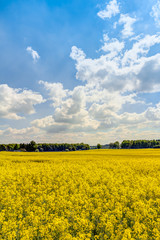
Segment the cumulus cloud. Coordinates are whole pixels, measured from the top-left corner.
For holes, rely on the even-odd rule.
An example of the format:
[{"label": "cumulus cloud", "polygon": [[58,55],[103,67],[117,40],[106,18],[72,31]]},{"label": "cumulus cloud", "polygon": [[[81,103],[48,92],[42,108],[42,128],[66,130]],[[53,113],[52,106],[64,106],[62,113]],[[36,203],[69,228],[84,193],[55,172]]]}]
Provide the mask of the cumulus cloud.
[{"label": "cumulus cloud", "polygon": [[32,125],[37,127],[38,128],[45,128],[54,124],[54,121],[52,115],[49,115],[49,116],[39,119],[34,120],[32,121]]},{"label": "cumulus cloud", "polygon": [[28,46],[26,49],[27,52],[32,56],[34,63],[36,63],[40,57],[37,51],[33,50],[31,46]]},{"label": "cumulus cloud", "polygon": [[84,60],[86,56],[84,52],[80,49],[75,46],[73,46],[70,54],[70,57],[75,60],[78,59],[78,61],[83,61]]},{"label": "cumulus cloud", "polygon": [[[141,113],[131,113],[125,112],[120,114],[115,112],[108,108],[107,103],[101,104],[93,103],[90,108],[86,111],[82,111],[75,115],[71,115],[69,116],[65,113],[61,112],[58,121],[56,121],[55,115],[32,121],[32,126],[40,131],[44,132],[44,136],[47,132],[49,135],[53,133],[64,138],[72,135],[72,142],[77,140],[76,136],[81,132],[83,136],[84,132],[89,137],[91,133],[93,137],[87,140],[93,144],[94,142],[96,143],[99,134],[101,133],[103,137],[105,136],[106,141],[113,141],[113,137],[116,136],[115,140],[123,140],[128,135],[127,139],[131,138],[140,136],[140,131],[142,131],[142,136],[146,136],[143,129],[151,125],[152,131],[152,135],[156,136],[156,133],[153,134],[154,130],[153,125],[156,130],[160,125],[160,111],[159,104],[155,107],[150,107]],[[101,140],[104,144],[104,140],[103,138]],[[156,128],[154,124],[156,120]],[[63,117],[67,117],[64,119]]]},{"label": "cumulus cloud", "polygon": [[39,129],[44,131],[48,133],[48,134],[64,132],[68,129],[70,128],[70,126],[66,124],[58,123],[55,122],[53,116],[52,117],[51,115],[40,119],[37,119],[31,122],[31,125],[35,127],[35,128],[39,128]]},{"label": "cumulus cloud", "polygon": [[133,26],[133,25],[136,21],[136,18],[133,18],[131,17],[127,14],[122,14],[120,15],[119,24],[123,24],[124,26],[124,27],[122,31],[122,36],[125,38],[127,38],[133,35],[134,35]]},{"label": "cumulus cloud", "polygon": [[153,121],[160,121],[160,103],[159,103],[154,107],[150,107],[146,110],[145,115],[146,116],[148,120]]},{"label": "cumulus cloud", "polygon": [[76,114],[68,114],[61,109],[57,108],[53,116],[49,116],[41,119],[37,119],[31,122],[32,126],[33,126],[36,128],[38,128],[48,133],[49,134],[53,133],[68,132],[75,132],[95,130],[99,125],[99,124],[97,121],[90,118],[87,111],[83,110],[82,110]]},{"label": "cumulus cloud", "polygon": [[[88,84],[76,87],[71,91],[67,90],[69,94],[66,98],[62,100],[60,105],[54,106],[55,108],[52,115],[45,118],[39,119],[32,122],[33,126],[42,130],[48,133],[73,132],[82,132],[84,131],[89,132],[102,131],[116,127],[121,123],[121,116],[118,115],[118,111],[121,109],[124,104],[134,104],[138,102],[135,99],[136,95],[135,93],[124,96],[118,92],[112,93],[106,89]],[[48,92],[50,96],[50,88]]]},{"label": "cumulus cloud", "polygon": [[156,4],[152,7],[152,10],[150,14],[154,19],[155,22],[158,27],[160,27],[160,1],[158,0]]},{"label": "cumulus cloud", "polygon": [[[133,46],[128,50],[121,52],[123,46],[118,40],[114,39],[109,40],[111,44],[107,49],[107,42],[108,38],[105,39],[104,46],[104,50],[109,51],[104,55],[102,55],[98,58],[94,59],[88,58],[84,58],[83,60],[79,60],[79,58],[73,58],[76,62],[76,70],[77,68],[76,78],[85,82],[98,88],[104,88],[112,92],[116,91],[121,93],[137,91],[135,92],[154,92],[160,90],[159,76],[160,72],[159,69],[160,60],[160,56],[158,53],[152,56],[146,56],[149,52],[151,47],[155,45],[160,43],[160,37],[157,33],[157,35],[149,35],[145,36],[133,44]],[[115,41],[118,44],[115,47]]]},{"label": "cumulus cloud", "polygon": [[40,82],[39,80],[39,84],[42,84],[48,92],[50,97],[50,100],[54,101],[53,102],[53,106],[59,106],[64,98],[66,98],[69,92],[68,90],[64,90],[63,86],[62,84],[58,82],[59,83],[49,83],[41,80]]},{"label": "cumulus cloud", "polygon": [[1,84],[0,87],[0,103],[1,101],[0,108],[0,117],[3,118],[13,119],[18,120],[24,118],[24,115],[31,114],[35,113],[34,105],[36,105],[44,102],[44,100],[42,96],[38,93],[34,92],[30,90],[26,90],[16,89],[10,87],[6,84]]},{"label": "cumulus cloud", "polygon": [[101,50],[105,51],[103,52],[108,52],[111,54],[107,56],[109,57],[107,58],[112,58],[119,54],[122,50],[124,47],[124,42],[120,42],[118,39],[114,38],[110,40],[107,34],[105,34],[103,36],[104,44],[101,48]]},{"label": "cumulus cloud", "polygon": [[40,131],[40,129],[33,126],[32,126],[30,127],[29,127],[18,129],[10,127],[7,128],[1,131],[0,132],[0,142],[5,143],[17,142],[18,143],[29,142],[33,139],[39,143],[42,138],[43,140],[44,132]]},{"label": "cumulus cloud", "polygon": [[146,56],[148,53],[151,47],[155,45],[160,43],[160,35],[158,34],[154,34],[156,35],[147,35],[142,38],[137,40],[133,45],[131,49],[126,51],[125,52],[124,56],[122,60],[122,64],[125,65],[130,64],[128,65],[134,64],[139,62],[140,58]]},{"label": "cumulus cloud", "polygon": [[[151,138],[158,138],[157,128],[160,128],[160,104],[158,104],[154,107],[147,108],[144,112],[140,113],[131,113],[125,112],[120,114],[115,112],[108,108],[107,103],[103,104],[94,104],[90,107],[88,112],[83,113],[82,119],[78,118],[78,122],[70,121],[72,122],[58,122],[57,123],[52,115],[43,118],[37,119],[31,122],[31,127],[19,129],[12,128],[10,127],[0,131],[0,139],[4,138],[9,141],[11,139],[21,142],[24,141],[28,142],[34,138],[38,142],[65,142],[67,138],[67,142],[87,142],[91,144],[97,144],[97,142],[106,143],[117,140],[117,139],[121,141],[126,138],[128,139]],[[149,128],[153,130],[144,130],[144,128]]]},{"label": "cumulus cloud", "polygon": [[137,125],[141,123],[146,121],[145,116],[146,112],[142,112],[141,114],[124,112],[125,113],[120,114],[108,108],[108,106],[105,102],[105,104],[93,104],[89,110],[89,112],[94,118],[100,122],[100,125],[98,126],[98,130],[103,130],[103,131],[107,130],[112,129],[119,126],[129,126],[135,124]]},{"label": "cumulus cloud", "polygon": [[117,15],[120,11],[119,8],[119,3],[118,5],[117,0],[112,0],[112,2],[111,0],[107,6],[106,4],[106,9],[98,12],[97,15],[101,18],[103,19],[110,18],[113,16]]},{"label": "cumulus cloud", "polygon": [[19,129],[8,127],[10,128],[8,128],[3,131],[3,135],[9,135],[7,136],[15,135],[19,136],[18,135],[23,137],[23,136],[27,134],[28,135],[37,133],[37,130],[39,130],[33,127],[31,127]]}]

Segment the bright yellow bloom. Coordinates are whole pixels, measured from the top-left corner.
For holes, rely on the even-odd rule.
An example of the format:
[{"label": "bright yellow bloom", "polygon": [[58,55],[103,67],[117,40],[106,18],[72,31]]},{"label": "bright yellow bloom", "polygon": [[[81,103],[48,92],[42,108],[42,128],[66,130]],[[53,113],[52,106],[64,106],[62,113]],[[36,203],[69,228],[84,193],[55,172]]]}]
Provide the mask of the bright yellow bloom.
[{"label": "bright yellow bloom", "polygon": [[58,153],[26,153],[0,152],[0,239],[15,240],[45,239],[76,240],[96,240],[100,239],[105,240],[109,239],[114,240],[138,239],[145,240],[160,240],[160,150],[146,149],[148,150],[98,150]]}]

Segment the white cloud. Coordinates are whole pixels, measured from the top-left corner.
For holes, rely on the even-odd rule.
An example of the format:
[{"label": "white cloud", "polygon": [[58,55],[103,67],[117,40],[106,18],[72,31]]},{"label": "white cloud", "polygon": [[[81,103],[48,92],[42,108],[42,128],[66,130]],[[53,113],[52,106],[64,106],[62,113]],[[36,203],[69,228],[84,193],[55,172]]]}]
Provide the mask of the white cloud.
[{"label": "white cloud", "polygon": [[[58,121],[55,121],[54,115],[32,121],[32,125],[35,129],[39,129],[39,132],[45,136],[54,133],[54,141],[57,141],[60,136],[61,142],[64,142],[67,136],[68,142],[72,135],[72,142],[78,141],[77,136],[88,136],[87,141],[91,144],[97,143],[97,139],[101,136],[102,137],[101,142],[103,143],[107,143],[114,140],[122,140],[126,138],[129,139],[133,139],[143,138],[144,135],[147,138],[152,138],[152,136],[157,136],[159,135],[155,132],[160,125],[160,109],[158,103],[156,107],[150,108],[152,107],[147,108],[144,112],[138,114],[134,112],[132,113],[125,112],[121,114],[116,113],[108,108],[107,103],[103,104],[95,104],[94,102],[88,111],[83,111],[79,113],[74,116],[75,118],[77,115],[77,119],[73,118],[73,115],[70,116],[65,113],[61,112]],[[143,130],[149,126],[150,126],[152,130]],[[153,126],[155,126],[155,130],[154,131]],[[65,116],[66,119],[62,118]],[[155,125],[156,120],[156,127]]]},{"label": "white cloud", "polygon": [[127,38],[133,35],[134,35],[133,26],[133,25],[136,21],[136,18],[133,18],[131,17],[127,14],[122,14],[120,15],[119,24],[124,24],[124,27],[122,31],[122,36],[125,38]]},{"label": "white cloud", "polygon": [[41,80],[40,82],[39,80],[39,84],[42,84],[49,93],[50,99],[51,100],[53,101],[53,106],[59,106],[62,102],[63,99],[66,98],[69,92],[68,90],[64,90],[63,85],[60,83],[49,83]]},{"label": "white cloud", "polygon": [[52,115],[49,115],[49,116],[39,119],[33,120],[31,123],[32,125],[37,127],[38,128],[45,128],[54,124],[54,121]]},{"label": "white cloud", "polygon": [[160,1],[158,0],[156,4],[152,7],[152,10],[150,14],[154,19],[155,22],[158,27],[160,26]]},{"label": "white cloud", "polygon": [[12,128],[10,127],[5,130],[3,132],[4,135],[8,135],[9,136],[14,135],[18,135],[22,137],[27,134],[27,135],[29,134],[33,134],[37,133],[37,130],[39,130],[33,127],[31,127],[20,129]]},{"label": "white cloud", "polygon": [[71,127],[67,124],[57,123],[54,121],[53,115],[52,117],[51,115],[40,119],[37,119],[31,122],[31,125],[36,128],[40,128],[39,129],[44,131],[48,133],[48,134],[57,133],[63,132],[70,128]]},{"label": "white cloud", "polygon": [[4,130],[0,131],[0,142],[3,143],[11,143],[15,142],[16,143],[20,143],[29,142],[34,139],[36,142],[40,142],[40,141],[43,137],[44,132],[42,132],[37,128],[33,127],[28,127],[20,129],[13,128],[11,127],[7,128]]},{"label": "white cloud", "polygon": [[[57,121],[56,119],[57,122],[67,118],[68,120],[64,120],[66,121],[70,121],[69,119],[71,119],[73,114],[74,116],[83,110],[87,110],[89,105],[95,103],[107,103],[108,109],[112,109],[114,111],[118,111],[121,109],[122,105],[127,103],[134,104],[138,102],[134,99],[136,98],[136,93],[128,94],[125,96],[121,95],[121,93],[117,92],[111,92],[109,91],[105,88],[100,85],[97,85],[87,84],[83,86],[79,86],[75,87],[72,91],[67,89],[63,90],[63,84],[62,87],[63,91],[67,92],[67,95],[62,99],[61,97],[61,100],[59,104],[54,104],[55,102],[55,93],[50,90],[52,89],[48,88],[48,93],[50,98],[53,102],[53,105],[55,109],[54,115],[55,114]],[[43,83],[44,86],[48,86],[52,85],[52,83],[44,82]],[[61,115],[62,119],[61,119],[57,116]]]},{"label": "white cloud", "polygon": [[117,27],[118,22],[116,22],[113,24],[113,28],[116,29]]},{"label": "white cloud", "polygon": [[108,107],[107,103],[103,104],[93,104],[89,110],[89,113],[95,118],[93,119],[99,120],[100,124],[98,128],[99,130],[103,130],[112,129],[119,126],[129,126],[133,124],[139,124],[146,121],[147,120],[145,117],[145,112],[141,113],[142,114],[123,112],[125,113],[119,114],[112,110],[108,108]]},{"label": "white cloud", "polygon": [[[82,109],[77,113],[73,114],[69,114],[68,111],[63,108],[58,108],[54,114],[40,119],[36,119],[31,122],[31,127],[21,129],[9,128],[0,131],[0,139],[4,138],[7,139],[18,139],[19,142],[29,141],[34,138],[37,142],[66,142],[66,138],[68,142],[86,142],[91,144],[95,144],[100,141],[102,143],[106,143],[117,140],[121,141],[126,138],[128,139],[149,138],[154,138],[158,137],[157,129],[160,128],[160,104],[158,104],[154,107],[150,107],[141,113],[131,113],[125,112],[120,114],[112,109],[108,107],[108,102],[101,104],[94,103],[86,110]],[[144,130],[145,128],[149,128],[150,125],[150,130]]]},{"label": "white cloud", "polygon": [[31,46],[28,46],[26,49],[29,54],[31,54],[31,55],[33,59],[34,63],[36,63],[40,57],[37,51],[33,50]]},{"label": "white cloud", "polygon": [[123,65],[139,63],[140,58],[146,56],[148,53],[151,47],[155,45],[160,43],[160,35],[147,35],[142,38],[137,40],[133,45],[131,49],[126,51],[123,58],[122,63]]},{"label": "white cloud", "polygon": [[0,108],[0,117],[3,118],[14,119],[16,120],[24,118],[24,115],[28,114],[32,114],[35,113],[34,105],[39,104],[44,102],[44,100],[42,96],[38,93],[30,91],[32,90],[27,90],[15,89],[10,87],[6,84],[1,84],[0,87],[0,103],[1,101]]},{"label": "white cloud", "polygon": [[118,5],[117,0],[111,0],[107,6],[106,4],[106,9],[101,11],[97,13],[98,16],[103,19],[107,18],[111,18],[111,17],[116,15],[120,12],[119,7],[119,3]]},{"label": "white cloud", "polygon": [[[60,105],[54,106],[55,110],[53,111],[53,115],[45,118],[36,120],[32,122],[33,126],[42,130],[48,133],[57,133],[64,132],[62,133],[79,132],[84,132],[82,131],[90,132],[94,132],[100,130],[108,130],[118,126],[118,124],[122,124],[122,115],[118,115],[118,111],[121,109],[124,104],[134,104],[138,102],[135,100],[136,94],[129,94],[124,96],[117,92],[111,92],[106,89],[90,84],[86,84],[85,86],[80,86],[76,87],[71,91],[65,90],[69,93],[64,100],[62,100]],[[48,89],[50,96],[52,100],[50,89]]]},{"label": "white cloud", "polygon": [[[157,44],[160,44],[160,37],[157,33],[157,35],[147,35],[133,43],[132,47],[128,50],[123,50],[124,43],[119,41],[118,39],[111,39],[110,41],[107,35],[104,36],[104,45],[101,47],[106,51],[105,55],[101,55],[99,58],[93,59],[89,58],[85,58],[79,60],[79,57],[73,57],[76,62],[76,78],[84,82],[86,82],[87,86],[91,86],[96,88],[99,90],[104,88],[110,92],[114,93],[115,92],[124,93],[131,92],[135,91],[136,93],[145,92],[153,92],[160,91],[160,84],[159,80],[160,70],[160,54],[156,54],[152,56],[147,56],[149,52],[151,47]],[[84,52],[82,56],[85,56]]]},{"label": "white cloud", "polygon": [[103,52],[108,52],[111,54],[107,56],[109,57],[107,58],[112,58],[114,57],[121,52],[124,47],[124,42],[120,42],[118,39],[114,38],[110,40],[107,34],[104,34],[103,37],[104,41],[104,45],[101,48],[101,50],[105,51]]},{"label": "white cloud", "polygon": [[70,57],[75,60],[78,59],[78,61],[83,61],[84,60],[86,56],[83,51],[75,46],[73,46],[70,54]]},{"label": "white cloud", "polygon": [[160,121],[160,103],[159,103],[154,107],[150,107],[146,110],[145,114],[148,120],[154,121],[158,121],[156,120]]},{"label": "white cloud", "polygon": [[90,118],[87,111],[83,110],[75,114],[67,114],[67,112],[62,108],[57,108],[53,116],[49,116],[41,119],[37,119],[31,122],[32,126],[33,126],[36,128],[38,128],[49,134],[55,132],[53,133],[68,132],[78,132],[86,130],[87,131],[91,130],[95,130],[99,125],[99,123],[97,121]]},{"label": "white cloud", "polygon": [[[72,92],[70,92],[70,96],[71,96],[67,101],[63,103],[65,108],[67,109],[67,113],[70,114],[75,114],[79,112],[83,109],[85,109],[86,102],[84,88],[80,86],[78,86],[74,88]],[[67,103],[69,104],[64,104]]]}]

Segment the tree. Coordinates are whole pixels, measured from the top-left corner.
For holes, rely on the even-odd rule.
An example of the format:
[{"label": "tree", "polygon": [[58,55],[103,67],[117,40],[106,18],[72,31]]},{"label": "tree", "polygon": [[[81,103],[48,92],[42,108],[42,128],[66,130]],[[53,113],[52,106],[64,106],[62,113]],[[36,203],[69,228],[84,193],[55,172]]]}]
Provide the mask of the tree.
[{"label": "tree", "polygon": [[120,145],[118,141],[117,141],[113,143],[111,143],[109,144],[109,148],[112,149],[119,149],[120,147]]},{"label": "tree", "polygon": [[116,141],[113,145],[114,150],[115,149],[119,149],[120,147],[120,145],[118,141]]},{"label": "tree", "polygon": [[28,145],[27,143],[27,151],[29,151],[33,152],[37,149],[37,145],[35,141],[31,141]]},{"label": "tree", "polygon": [[15,150],[19,150],[20,146],[19,144],[15,144],[14,149]]},{"label": "tree", "polygon": [[132,141],[128,140],[123,140],[123,142],[121,144],[121,148],[123,149],[127,149],[131,148],[132,144]]},{"label": "tree", "polygon": [[113,149],[114,143],[110,143],[109,145],[109,149]]},{"label": "tree", "polygon": [[76,151],[76,147],[74,145],[72,148],[72,151]]},{"label": "tree", "polygon": [[102,148],[101,144],[98,143],[97,145],[97,149],[101,149]]},{"label": "tree", "polygon": [[7,151],[7,146],[5,144],[1,144],[0,147],[0,151]]}]

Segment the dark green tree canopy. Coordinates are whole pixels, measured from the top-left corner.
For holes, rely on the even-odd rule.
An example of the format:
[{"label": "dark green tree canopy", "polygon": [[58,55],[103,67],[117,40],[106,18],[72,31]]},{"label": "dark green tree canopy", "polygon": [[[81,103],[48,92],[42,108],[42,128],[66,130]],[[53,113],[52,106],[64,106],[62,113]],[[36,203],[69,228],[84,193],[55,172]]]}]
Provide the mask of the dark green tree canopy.
[{"label": "dark green tree canopy", "polygon": [[97,145],[97,149],[101,149],[102,148],[101,144],[98,143]]}]

